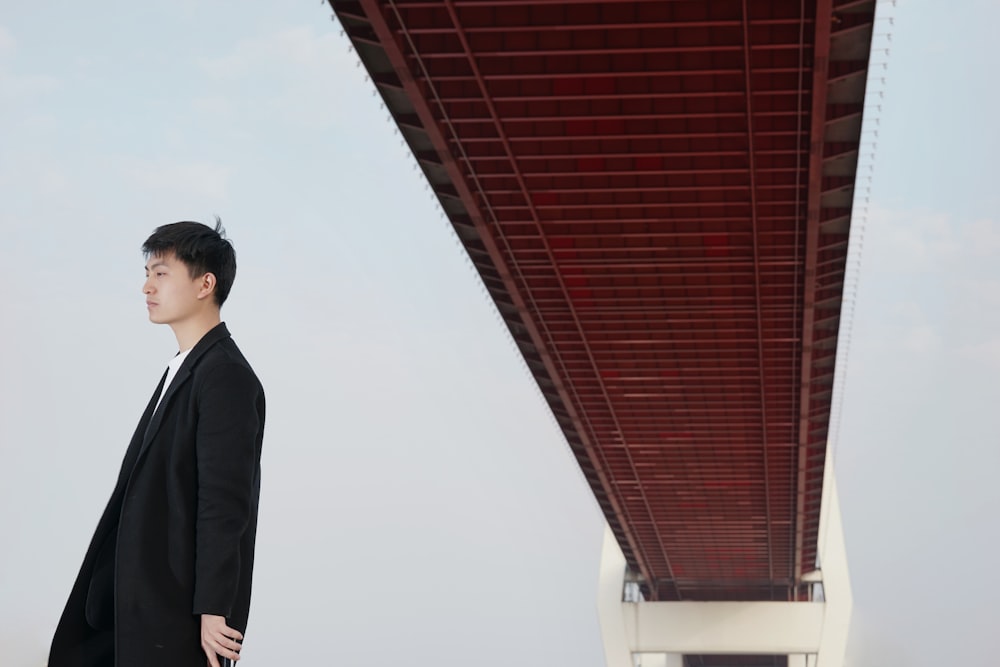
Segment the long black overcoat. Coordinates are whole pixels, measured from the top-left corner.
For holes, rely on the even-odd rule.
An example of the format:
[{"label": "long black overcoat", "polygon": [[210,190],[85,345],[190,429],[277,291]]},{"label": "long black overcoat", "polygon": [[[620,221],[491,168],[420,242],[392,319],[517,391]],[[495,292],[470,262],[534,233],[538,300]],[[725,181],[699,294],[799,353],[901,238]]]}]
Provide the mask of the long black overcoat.
[{"label": "long black overcoat", "polygon": [[265,413],[264,392],[256,376],[231,337],[223,322],[202,337],[185,359],[155,412],[163,379],[147,406],[126,452],[115,489],[94,534],[54,636],[48,667],[79,667],[85,646],[102,630],[114,630],[116,667],[201,667],[207,662],[200,645],[200,613],[224,615],[229,625],[244,633],[248,618],[260,482],[260,459]]}]

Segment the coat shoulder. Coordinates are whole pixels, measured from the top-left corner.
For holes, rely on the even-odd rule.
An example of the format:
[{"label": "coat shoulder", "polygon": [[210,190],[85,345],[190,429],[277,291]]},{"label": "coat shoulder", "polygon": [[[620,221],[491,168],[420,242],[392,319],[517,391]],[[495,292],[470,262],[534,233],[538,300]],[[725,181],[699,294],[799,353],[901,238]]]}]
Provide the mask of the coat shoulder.
[{"label": "coat shoulder", "polygon": [[197,384],[214,377],[238,378],[255,384],[260,387],[260,382],[253,369],[234,341],[230,337],[217,342],[204,353],[192,369],[192,374]]}]

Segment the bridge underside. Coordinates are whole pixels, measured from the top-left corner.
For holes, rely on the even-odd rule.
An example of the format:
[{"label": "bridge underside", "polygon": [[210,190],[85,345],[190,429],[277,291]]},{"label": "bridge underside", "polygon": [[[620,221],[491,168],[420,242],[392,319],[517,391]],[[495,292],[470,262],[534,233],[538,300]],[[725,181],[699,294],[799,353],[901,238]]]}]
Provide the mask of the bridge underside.
[{"label": "bridge underside", "polygon": [[[816,567],[818,532],[835,357],[875,0],[682,1],[331,0],[331,4],[431,184],[531,369],[610,524],[634,578],[650,601],[804,601],[810,589],[801,577]],[[785,656],[689,656],[688,666],[785,665]]]}]

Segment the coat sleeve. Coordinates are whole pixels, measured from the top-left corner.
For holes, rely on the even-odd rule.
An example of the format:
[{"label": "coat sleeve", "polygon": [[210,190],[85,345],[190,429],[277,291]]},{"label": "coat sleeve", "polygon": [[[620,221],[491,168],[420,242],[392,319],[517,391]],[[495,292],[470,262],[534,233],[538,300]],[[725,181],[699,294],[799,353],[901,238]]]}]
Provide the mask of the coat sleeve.
[{"label": "coat sleeve", "polygon": [[193,613],[230,616],[240,580],[240,544],[253,512],[262,418],[257,406],[264,400],[259,383],[250,369],[235,362],[211,369],[198,395],[198,424],[195,444],[197,460],[198,490],[195,549],[195,572]]}]

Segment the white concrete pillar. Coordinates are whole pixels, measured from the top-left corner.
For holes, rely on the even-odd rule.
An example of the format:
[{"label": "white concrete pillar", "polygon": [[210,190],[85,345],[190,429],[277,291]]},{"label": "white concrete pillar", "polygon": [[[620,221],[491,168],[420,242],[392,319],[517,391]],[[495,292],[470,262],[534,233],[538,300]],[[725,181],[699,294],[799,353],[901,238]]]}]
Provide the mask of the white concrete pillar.
[{"label": "white concrete pillar", "polygon": [[684,656],[680,654],[654,653],[635,653],[636,667],[684,667]]},{"label": "white concrete pillar", "polygon": [[640,653],[634,655],[636,667],[666,667],[666,654],[654,653]]},{"label": "white concrete pillar", "polygon": [[634,667],[629,638],[625,634],[625,623],[623,613],[623,605],[632,603],[623,603],[624,578],[626,571],[626,561],[610,528],[606,524],[601,556],[598,592],[598,611],[607,667]]},{"label": "white concrete pillar", "polygon": [[822,575],[824,602],[826,609],[820,648],[815,667],[844,667],[849,628],[853,606],[846,550],[834,466],[829,452],[825,467],[824,484],[818,540],[818,550]]}]

